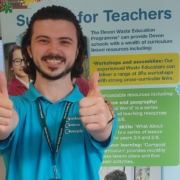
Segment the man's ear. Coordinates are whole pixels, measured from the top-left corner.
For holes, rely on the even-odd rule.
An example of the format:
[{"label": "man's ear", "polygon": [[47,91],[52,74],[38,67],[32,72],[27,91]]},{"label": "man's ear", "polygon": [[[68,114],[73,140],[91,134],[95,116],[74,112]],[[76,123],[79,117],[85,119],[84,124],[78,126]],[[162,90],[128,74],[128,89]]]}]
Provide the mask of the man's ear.
[{"label": "man's ear", "polygon": [[32,56],[31,47],[29,45],[27,48],[27,51],[30,57],[32,58]]}]

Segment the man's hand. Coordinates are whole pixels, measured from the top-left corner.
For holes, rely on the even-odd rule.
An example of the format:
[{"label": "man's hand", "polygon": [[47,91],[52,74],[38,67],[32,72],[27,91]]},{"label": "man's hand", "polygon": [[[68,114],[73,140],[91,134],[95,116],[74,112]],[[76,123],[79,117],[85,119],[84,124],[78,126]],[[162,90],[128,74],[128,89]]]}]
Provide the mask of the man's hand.
[{"label": "man's hand", "polygon": [[89,82],[89,86],[90,88],[87,97],[83,98],[80,102],[80,110],[81,120],[85,127],[94,138],[99,141],[104,141],[110,136],[112,127],[112,123],[108,124],[108,122],[112,117],[112,116],[106,103],[105,102],[100,90],[98,86],[98,82],[99,74],[98,72],[94,72],[91,77]]},{"label": "man's hand", "polygon": [[[0,140],[7,138],[9,136],[16,126],[18,121],[18,117],[16,112],[13,109],[13,104],[11,100],[9,99],[7,89],[7,81],[5,75],[1,70],[0,72]],[[15,120],[13,118],[14,116]]]}]

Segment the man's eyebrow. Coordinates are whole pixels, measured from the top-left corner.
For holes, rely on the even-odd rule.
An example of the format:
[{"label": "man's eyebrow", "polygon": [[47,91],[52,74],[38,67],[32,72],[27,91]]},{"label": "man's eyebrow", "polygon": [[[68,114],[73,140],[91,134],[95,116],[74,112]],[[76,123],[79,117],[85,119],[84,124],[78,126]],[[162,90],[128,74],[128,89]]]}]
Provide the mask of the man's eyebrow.
[{"label": "man's eyebrow", "polygon": [[73,39],[69,37],[61,37],[57,39],[62,40],[68,40],[73,41]]},{"label": "man's eyebrow", "polygon": [[40,35],[38,36],[34,39],[44,38],[48,38],[49,40],[49,37],[45,35]]}]

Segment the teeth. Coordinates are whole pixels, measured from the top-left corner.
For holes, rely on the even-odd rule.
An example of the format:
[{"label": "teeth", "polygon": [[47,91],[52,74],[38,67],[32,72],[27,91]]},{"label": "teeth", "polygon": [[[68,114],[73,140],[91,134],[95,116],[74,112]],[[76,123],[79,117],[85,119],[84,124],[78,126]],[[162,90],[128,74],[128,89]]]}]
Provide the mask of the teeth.
[{"label": "teeth", "polygon": [[58,64],[60,61],[61,60],[52,59],[51,60],[47,60],[48,63],[54,64]]}]

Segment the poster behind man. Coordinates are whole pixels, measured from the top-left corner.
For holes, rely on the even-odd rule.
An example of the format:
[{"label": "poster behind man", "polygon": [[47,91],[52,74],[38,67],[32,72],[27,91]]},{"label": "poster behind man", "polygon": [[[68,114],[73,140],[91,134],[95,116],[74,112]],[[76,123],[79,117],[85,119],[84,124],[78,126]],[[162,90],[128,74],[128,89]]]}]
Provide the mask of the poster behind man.
[{"label": "poster behind man", "polygon": [[[126,1],[118,0],[105,1],[101,0],[97,1],[93,0],[89,1],[77,0],[73,2],[69,0],[51,0],[35,1],[25,0],[21,2],[9,1],[1,1],[1,22],[3,45],[5,47],[12,42],[20,43],[21,38],[21,34],[26,28],[32,14],[38,9],[44,6],[53,5],[62,5],[67,7],[75,13],[82,27],[87,43],[87,49],[88,61],[85,63],[89,65],[90,74],[94,71],[100,71],[99,85],[102,90],[104,97],[111,101],[119,116],[119,127],[114,142],[110,148],[106,150],[100,173],[101,180],[109,173],[117,169],[125,172],[128,180],[167,180],[180,178],[179,172],[180,168],[179,163],[179,103],[180,86],[179,81],[180,25],[178,22],[180,15],[179,9],[180,3],[178,0],[163,0],[155,1],[139,0],[135,1],[131,0]],[[89,79],[87,73],[85,78]]]}]

